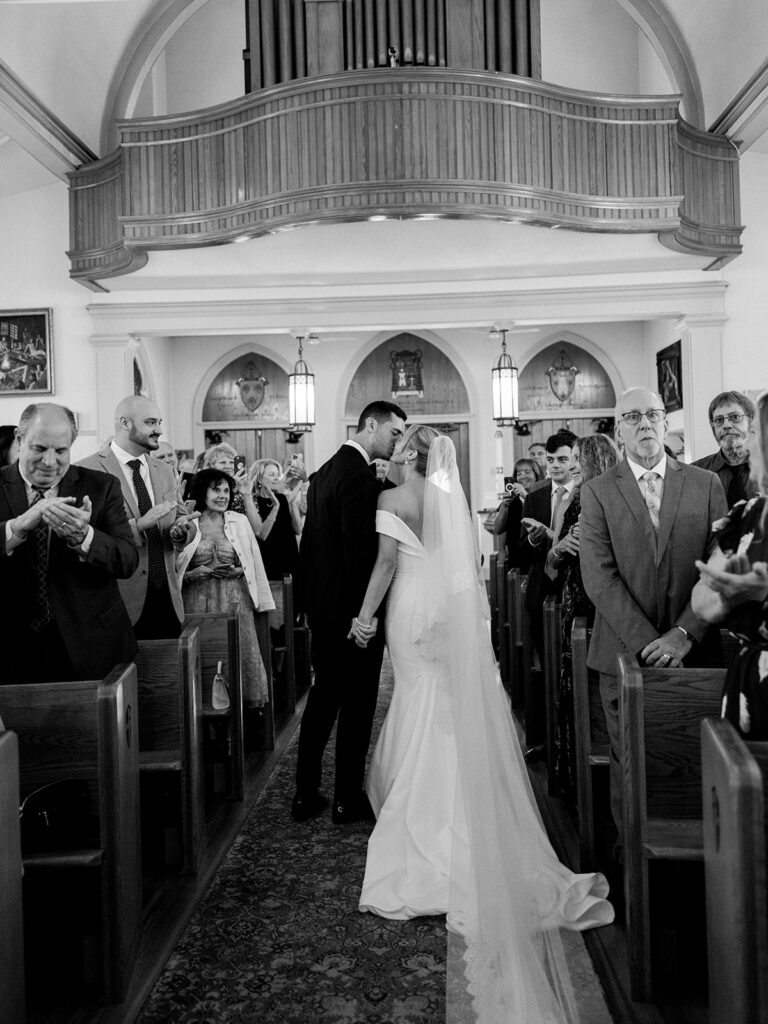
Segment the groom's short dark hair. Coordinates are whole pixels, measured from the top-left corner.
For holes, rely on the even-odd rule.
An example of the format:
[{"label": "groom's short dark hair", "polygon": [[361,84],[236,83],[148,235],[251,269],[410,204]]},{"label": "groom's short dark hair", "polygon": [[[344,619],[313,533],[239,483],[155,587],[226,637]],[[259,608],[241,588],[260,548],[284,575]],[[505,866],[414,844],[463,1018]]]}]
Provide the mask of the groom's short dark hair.
[{"label": "groom's short dark hair", "polygon": [[407,419],[407,414],[398,406],[391,402],[381,400],[370,403],[365,407],[360,415],[357,426],[357,432],[359,433],[365,428],[365,424],[368,418],[373,418],[379,423],[387,421],[393,416],[400,418],[404,421]]}]

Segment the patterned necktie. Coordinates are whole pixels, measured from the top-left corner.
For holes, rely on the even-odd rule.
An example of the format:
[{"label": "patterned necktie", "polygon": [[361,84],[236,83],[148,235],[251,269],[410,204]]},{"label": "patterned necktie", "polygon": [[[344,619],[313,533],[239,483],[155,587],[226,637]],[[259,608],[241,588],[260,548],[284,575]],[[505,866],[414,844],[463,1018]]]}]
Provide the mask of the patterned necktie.
[{"label": "patterned necktie", "polygon": [[[148,570],[150,583],[157,588],[162,588],[167,581],[162,541],[158,526],[153,526],[146,533],[148,549]],[[141,460],[135,459],[128,462],[133,474],[133,481],[140,513],[143,517],[152,507],[152,502],[146,485],[141,475]]]},{"label": "patterned necktie", "polygon": [[553,542],[557,542],[562,525],[563,518],[565,510],[565,503],[567,491],[564,486],[560,486],[555,490],[556,500],[551,521],[551,528],[553,532]]},{"label": "patterned necktie", "polygon": [[[48,526],[42,519],[36,528],[31,532],[28,541],[31,545],[31,556],[35,579],[35,609],[30,621],[31,629],[37,633],[43,630],[52,622],[53,617],[48,594],[47,580],[48,572],[48,554],[49,532]],[[35,489],[30,505],[31,507],[41,500],[45,493],[41,490]]]},{"label": "patterned necktie", "polygon": [[645,493],[645,502],[648,509],[654,530],[658,534],[659,527],[661,498],[659,482],[661,478],[660,474],[652,471],[644,473],[642,477],[646,484]]}]

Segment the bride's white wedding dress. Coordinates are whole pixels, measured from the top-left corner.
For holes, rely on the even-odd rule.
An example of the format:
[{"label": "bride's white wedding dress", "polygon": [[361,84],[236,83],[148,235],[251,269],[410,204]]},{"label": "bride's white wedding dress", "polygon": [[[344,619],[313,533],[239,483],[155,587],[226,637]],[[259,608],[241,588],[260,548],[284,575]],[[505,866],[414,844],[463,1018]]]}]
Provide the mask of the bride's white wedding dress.
[{"label": "bride's white wedding dress", "polygon": [[493,1024],[570,1024],[578,1020],[558,929],[583,929],[608,923],[614,919],[602,874],[575,875],[557,861],[540,819],[492,651],[485,591],[477,576],[472,525],[458,479],[452,442],[440,436],[431,447],[425,492],[423,543],[397,515],[379,510],[376,529],[397,541],[397,568],[387,596],[386,639],[394,673],[394,694],[374,752],[366,786],[378,822],[370,837],[359,909],[395,919],[445,913],[451,941],[460,943],[460,955],[449,955],[449,965],[459,962],[462,978],[448,978],[448,1019]]}]

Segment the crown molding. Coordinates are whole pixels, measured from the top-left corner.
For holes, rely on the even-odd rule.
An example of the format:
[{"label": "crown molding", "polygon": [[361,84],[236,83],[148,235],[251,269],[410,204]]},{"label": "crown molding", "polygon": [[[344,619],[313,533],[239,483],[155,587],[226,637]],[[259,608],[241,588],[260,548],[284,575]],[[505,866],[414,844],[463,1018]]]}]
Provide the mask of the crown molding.
[{"label": "crown molding", "polygon": [[768,130],[768,60],[767,58],[722,112],[710,128],[710,132],[726,137],[733,142],[742,153],[750,149]]}]

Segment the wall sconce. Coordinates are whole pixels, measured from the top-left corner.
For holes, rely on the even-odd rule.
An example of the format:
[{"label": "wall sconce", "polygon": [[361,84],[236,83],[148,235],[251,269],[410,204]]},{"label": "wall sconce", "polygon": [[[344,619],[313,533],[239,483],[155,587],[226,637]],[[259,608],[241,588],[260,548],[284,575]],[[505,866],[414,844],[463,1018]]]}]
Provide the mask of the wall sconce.
[{"label": "wall sconce", "polygon": [[298,359],[288,379],[289,419],[291,429],[300,432],[310,432],[315,422],[315,376],[310,371],[303,357],[303,346],[304,336],[297,336],[298,346]]},{"label": "wall sconce", "polygon": [[488,334],[494,340],[501,340],[501,355],[492,370],[492,384],[493,418],[499,426],[507,426],[514,425],[518,419],[519,415],[518,380],[518,369],[512,357],[507,353],[506,344],[506,337],[507,329],[501,329],[494,326]]}]

